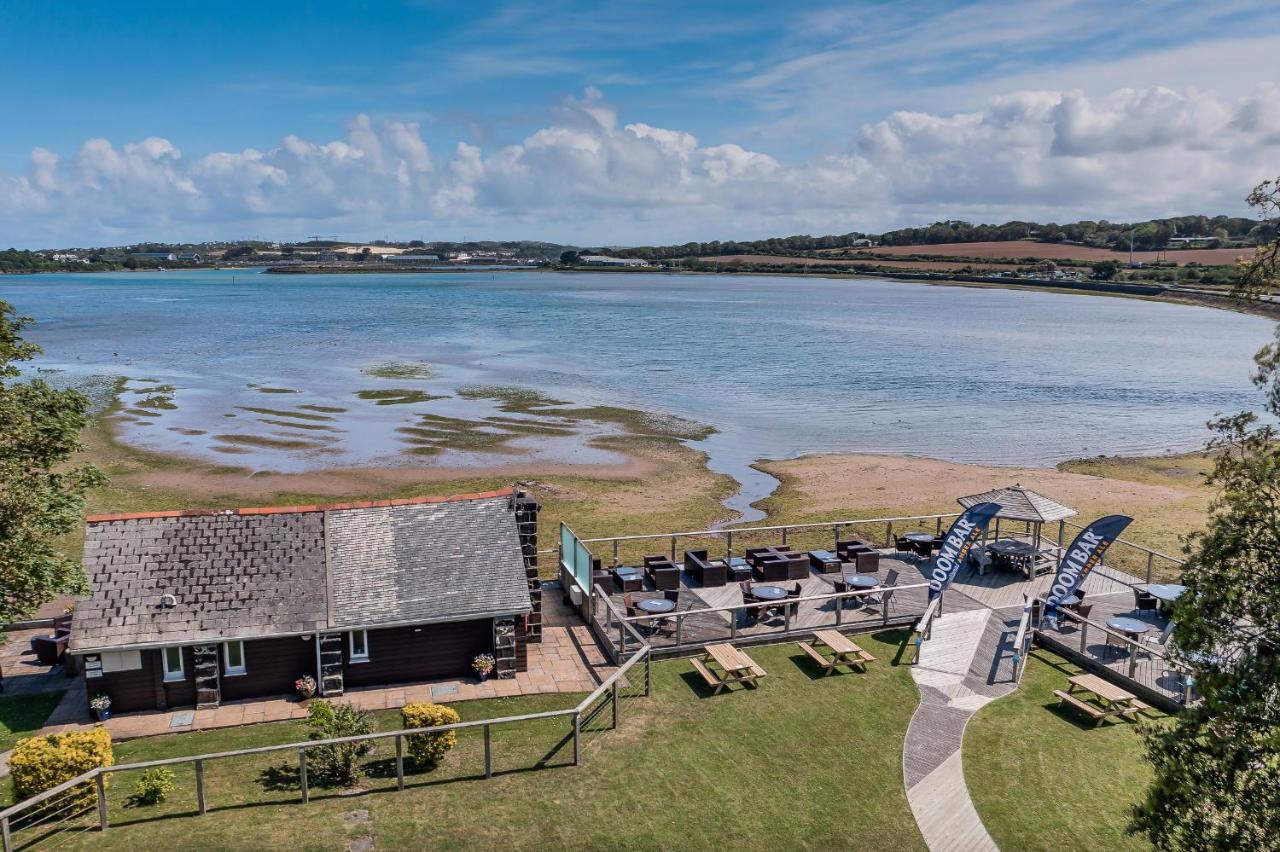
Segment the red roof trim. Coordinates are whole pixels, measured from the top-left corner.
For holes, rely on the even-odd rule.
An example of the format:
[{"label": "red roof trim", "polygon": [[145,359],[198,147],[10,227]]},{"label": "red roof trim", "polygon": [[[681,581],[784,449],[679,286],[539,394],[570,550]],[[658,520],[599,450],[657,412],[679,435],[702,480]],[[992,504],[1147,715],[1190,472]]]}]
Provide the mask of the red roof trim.
[{"label": "red roof trim", "polygon": [[325,505],[310,505],[267,507],[255,507],[220,510],[206,509],[86,515],[86,523],[100,523],[126,520],[221,515],[248,516],[363,509],[466,501],[509,496],[514,493],[514,486],[496,490],[447,496],[426,496],[386,500],[364,501]]}]

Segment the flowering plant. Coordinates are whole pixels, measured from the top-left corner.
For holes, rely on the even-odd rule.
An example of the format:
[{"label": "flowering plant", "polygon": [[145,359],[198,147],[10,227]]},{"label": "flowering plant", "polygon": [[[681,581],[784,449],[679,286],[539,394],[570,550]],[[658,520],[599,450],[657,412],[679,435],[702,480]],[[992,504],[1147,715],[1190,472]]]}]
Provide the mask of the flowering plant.
[{"label": "flowering plant", "polygon": [[496,663],[494,658],[491,654],[483,653],[474,658],[472,665],[473,669],[482,677],[488,675],[494,668]]},{"label": "flowering plant", "polygon": [[94,711],[99,712],[105,711],[109,709],[111,705],[111,700],[106,694],[100,694],[93,697],[89,702],[90,706]]},{"label": "flowering plant", "polygon": [[317,685],[315,679],[309,675],[304,675],[295,681],[295,688],[303,700],[310,698],[316,693]]}]

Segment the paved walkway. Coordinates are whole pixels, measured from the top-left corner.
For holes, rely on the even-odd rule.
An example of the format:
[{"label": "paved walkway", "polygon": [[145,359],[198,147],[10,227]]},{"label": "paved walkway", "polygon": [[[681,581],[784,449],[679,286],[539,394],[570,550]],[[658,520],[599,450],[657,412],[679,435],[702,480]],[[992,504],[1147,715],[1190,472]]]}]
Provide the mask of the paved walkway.
[{"label": "paved walkway", "polygon": [[[412,702],[448,703],[475,699],[553,693],[582,693],[591,691],[614,671],[593,639],[585,623],[544,628],[542,643],[528,645],[528,670],[508,679],[437,680],[391,686],[350,689],[338,700],[365,710],[396,709]],[[190,707],[167,711],[141,712],[113,716],[104,724],[115,741],[163,734],[306,718],[309,706],[291,695],[224,703],[216,709],[196,710]],[[77,696],[72,689],[39,733],[44,734],[93,727],[82,688]]]},{"label": "paved walkway", "polygon": [[[971,716],[988,702],[1015,689],[1010,651],[1020,612],[980,609],[950,611],[934,620],[931,638],[922,644],[920,660],[911,669],[922,699],[911,721],[904,744],[904,779],[908,800],[924,839],[932,852],[977,852],[998,849],[973,806],[965,782],[962,763],[963,732]],[[948,603],[958,594],[948,592]]]}]

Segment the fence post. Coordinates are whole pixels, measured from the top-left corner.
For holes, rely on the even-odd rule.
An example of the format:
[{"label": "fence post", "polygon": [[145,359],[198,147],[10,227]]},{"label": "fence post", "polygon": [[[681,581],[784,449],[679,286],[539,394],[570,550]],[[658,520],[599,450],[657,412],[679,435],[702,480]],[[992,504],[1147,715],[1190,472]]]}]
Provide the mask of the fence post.
[{"label": "fence post", "polygon": [[675,618],[676,622],[676,628],[675,643],[678,648],[682,643],[682,631],[683,617],[678,613]]},{"label": "fence post", "polygon": [[1139,649],[1139,645],[1133,643],[1129,648],[1129,656],[1130,654],[1128,675],[1131,679],[1135,679],[1136,674],[1137,658]]},{"label": "fence post", "polygon": [[395,736],[395,755],[397,790],[404,790],[403,739],[401,735]]},{"label": "fence post", "polygon": [[1147,578],[1147,583],[1151,585],[1153,578],[1153,565],[1154,553],[1148,550],[1147,563],[1147,568],[1146,572]]},{"label": "fence post", "polygon": [[835,623],[838,628],[842,623],[842,616],[845,599],[844,597],[838,597],[834,599],[835,607]]},{"label": "fence post", "polygon": [[736,640],[737,634],[737,628],[739,613],[738,608],[734,608],[732,611],[732,616],[730,620],[730,636],[731,640]]},{"label": "fence post", "polygon": [[885,543],[884,547],[887,548],[891,547],[893,542],[892,533],[892,521],[886,522]]},{"label": "fence post", "polygon": [[204,766],[202,760],[195,760],[195,775],[198,811],[200,815],[205,815],[207,810],[204,780]]},{"label": "fence post", "polygon": [[107,802],[105,786],[105,779],[103,774],[100,770],[95,776],[95,783],[97,795],[97,803],[99,822],[99,829],[104,832],[108,827]]},{"label": "fence post", "polygon": [[732,553],[733,531],[729,529],[726,533],[726,565],[732,560]]},{"label": "fence post", "polygon": [[486,723],[483,727],[484,765],[485,778],[488,779],[492,777],[491,742],[491,726]]},{"label": "fence post", "polygon": [[1080,650],[1082,654],[1085,653],[1087,645],[1087,637],[1089,625],[1088,622],[1082,621],[1080,623],[1080,632],[1081,636],[1080,641]]},{"label": "fence post", "polygon": [[833,526],[834,537],[834,541],[832,550],[834,552],[840,540],[841,526],[837,524]]},{"label": "fence post", "polygon": [[644,656],[645,696],[649,698],[651,691],[650,651],[646,650]]},{"label": "fence post", "polygon": [[677,542],[677,537],[674,535],[672,535],[670,541],[670,557],[673,562],[676,560]]},{"label": "fence post", "polygon": [[626,649],[626,637],[627,633],[626,628],[626,621],[620,616],[619,625],[619,651],[620,655],[625,655]]},{"label": "fence post", "polygon": [[305,747],[299,747],[299,762],[301,797],[301,801],[305,804],[309,802],[309,792],[306,754]]},{"label": "fence post", "polygon": [[2,845],[3,852],[13,852],[12,842],[10,832],[9,817],[2,817],[0,820],[0,845]]},{"label": "fence post", "polygon": [[618,539],[614,539],[613,544],[613,566],[616,568],[619,564],[619,543]]},{"label": "fence post", "polygon": [[790,633],[791,613],[791,606],[788,604],[784,604],[784,633]]},{"label": "fence post", "polygon": [[934,520],[936,520],[935,529],[935,535],[940,537],[942,530],[942,520],[941,515]]},{"label": "fence post", "polygon": [[611,686],[612,725],[612,730],[616,730],[618,726],[618,681],[616,679]]},{"label": "fence post", "polygon": [[1059,550],[1063,547],[1065,536],[1065,520],[1059,521],[1059,529],[1057,539],[1057,543]]},{"label": "fence post", "polygon": [[785,525],[782,529],[782,546],[787,546],[788,540],[788,529]]},{"label": "fence post", "polygon": [[581,766],[580,736],[581,738],[581,725],[580,712],[575,712],[573,718],[573,724],[574,766]]}]

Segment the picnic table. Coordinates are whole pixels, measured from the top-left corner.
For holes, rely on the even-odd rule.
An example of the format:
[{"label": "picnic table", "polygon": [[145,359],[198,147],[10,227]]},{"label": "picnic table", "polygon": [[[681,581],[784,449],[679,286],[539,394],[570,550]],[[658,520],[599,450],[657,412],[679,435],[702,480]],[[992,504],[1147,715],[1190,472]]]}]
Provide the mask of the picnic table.
[{"label": "picnic table", "polygon": [[[837,665],[847,665],[865,672],[867,663],[875,661],[875,657],[861,648],[849,638],[835,630],[815,630],[814,637],[814,644],[803,642],[798,643],[801,648],[810,658],[824,669],[824,675],[834,671]],[[815,643],[823,645],[832,652],[830,658],[814,646]]]},{"label": "picnic table", "polygon": [[[707,645],[705,658],[692,660],[693,667],[713,689],[716,694],[734,683],[755,686],[758,679],[766,676],[766,672],[742,651],[726,643]],[[717,673],[708,666],[707,662],[715,662],[724,673]]]},{"label": "picnic table", "polygon": [[[1053,694],[1061,699],[1060,705],[1069,705],[1091,717],[1098,725],[1103,719],[1114,716],[1130,717],[1150,707],[1128,691],[1096,675],[1090,674],[1083,674],[1068,678],[1069,688],[1065,691],[1056,689]],[[1085,700],[1090,694],[1097,700],[1096,704]],[[1079,689],[1084,697],[1076,693]]]}]

